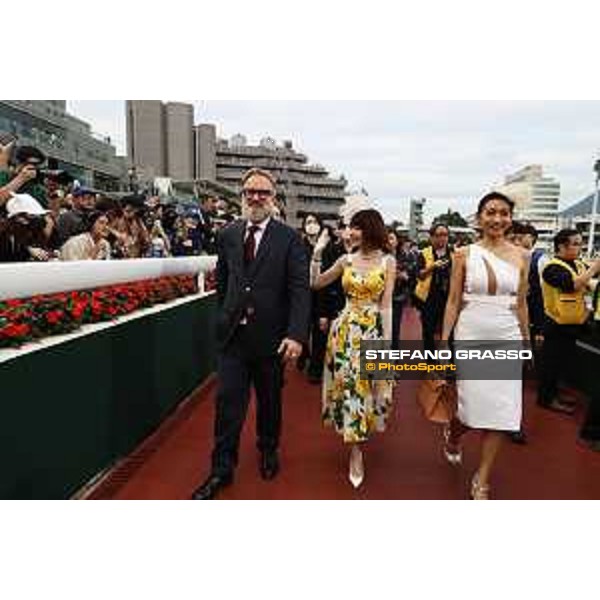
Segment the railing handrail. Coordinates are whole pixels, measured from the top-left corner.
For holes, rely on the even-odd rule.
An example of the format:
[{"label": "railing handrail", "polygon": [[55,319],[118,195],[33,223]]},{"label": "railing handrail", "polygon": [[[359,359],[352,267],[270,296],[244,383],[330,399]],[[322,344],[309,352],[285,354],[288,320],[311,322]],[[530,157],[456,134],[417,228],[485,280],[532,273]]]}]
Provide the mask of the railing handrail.
[{"label": "railing handrail", "polygon": [[105,261],[72,261],[67,262],[55,261],[44,263],[14,263],[0,264],[0,300],[28,298],[37,295],[83,290],[108,285],[113,285],[167,276],[206,273],[216,266],[216,256],[200,256],[196,257],[168,258],[162,259],[155,258]]}]

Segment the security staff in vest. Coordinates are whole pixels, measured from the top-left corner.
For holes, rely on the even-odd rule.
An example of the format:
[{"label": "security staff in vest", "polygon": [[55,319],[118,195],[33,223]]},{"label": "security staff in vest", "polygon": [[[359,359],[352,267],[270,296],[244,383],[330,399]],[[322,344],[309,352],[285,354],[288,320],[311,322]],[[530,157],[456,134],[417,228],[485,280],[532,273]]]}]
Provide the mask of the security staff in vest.
[{"label": "security staff in vest", "polygon": [[425,350],[435,351],[435,334],[441,332],[445,310],[449,292],[452,261],[451,253],[449,247],[449,229],[444,223],[434,223],[430,230],[430,245],[421,251],[418,262],[418,280],[414,295],[417,307],[421,310],[422,334]]},{"label": "security staff in vest", "polygon": [[578,231],[573,229],[563,229],[554,238],[555,257],[546,263],[542,272],[542,289],[544,301],[545,320],[544,329],[544,345],[542,353],[542,370],[538,398],[538,404],[544,408],[558,412],[569,414],[574,413],[574,406],[566,400],[558,397],[558,383],[566,374],[574,376],[575,358],[577,353],[576,342],[589,315],[585,303],[585,296],[591,281],[600,271],[600,260],[595,260],[590,268],[579,259],[582,246],[582,238]]}]

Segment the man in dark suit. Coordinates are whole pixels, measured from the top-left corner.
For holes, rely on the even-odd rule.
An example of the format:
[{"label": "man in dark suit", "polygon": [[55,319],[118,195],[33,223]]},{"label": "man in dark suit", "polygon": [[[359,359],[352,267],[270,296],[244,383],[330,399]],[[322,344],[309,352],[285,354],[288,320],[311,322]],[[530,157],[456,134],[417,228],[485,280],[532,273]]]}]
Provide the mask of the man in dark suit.
[{"label": "man in dark suit", "polygon": [[194,492],[193,499],[202,500],[214,498],[220,490],[232,483],[238,456],[240,437],[247,411],[251,385],[255,388],[257,403],[257,440],[260,457],[260,473],[264,480],[272,480],[279,471],[278,450],[282,417],[281,398],[284,363],[298,358],[307,339],[310,311],[309,265],[304,245],[294,230],[271,217],[276,193],[275,179],[269,172],[253,168],[242,179],[242,197],[245,217],[222,230],[217,237],[217,291],[219,307],[217,330],[219,347],[218,382],[215,428],[215,443],[210,477]]}]

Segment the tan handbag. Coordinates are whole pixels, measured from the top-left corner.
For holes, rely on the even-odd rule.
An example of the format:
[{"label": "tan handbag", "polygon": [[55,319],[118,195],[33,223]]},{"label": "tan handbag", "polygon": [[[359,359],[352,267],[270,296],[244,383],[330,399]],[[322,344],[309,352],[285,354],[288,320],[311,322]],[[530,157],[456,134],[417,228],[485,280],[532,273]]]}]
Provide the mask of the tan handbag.
[{"label": "tan handbag", "polygon": [[443,379],[424,379],[419,385],[417,392],[417,400],[420,405],[425,417],[430,421],[436,423],[446,424],[450,423],[456,414],[457,410],[457,396],[456,385]]}]

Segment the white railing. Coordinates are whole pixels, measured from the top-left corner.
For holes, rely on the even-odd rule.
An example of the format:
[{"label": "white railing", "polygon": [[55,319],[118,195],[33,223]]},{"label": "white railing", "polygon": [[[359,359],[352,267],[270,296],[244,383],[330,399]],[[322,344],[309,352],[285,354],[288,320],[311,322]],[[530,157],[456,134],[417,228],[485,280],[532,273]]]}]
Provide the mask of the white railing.
[{"label": "white railing", "polygon": [[102,286],[124,283],[167,276],[193,274],[201,275],[213,269],[216,264],[216,256],[155,259],[143,259],[104,261],[80,261],[66,262],[56,261],[45,263],[20,263],[0,264],[0,300],[25,298],[40,294],[46,294],[89,289]]}]

